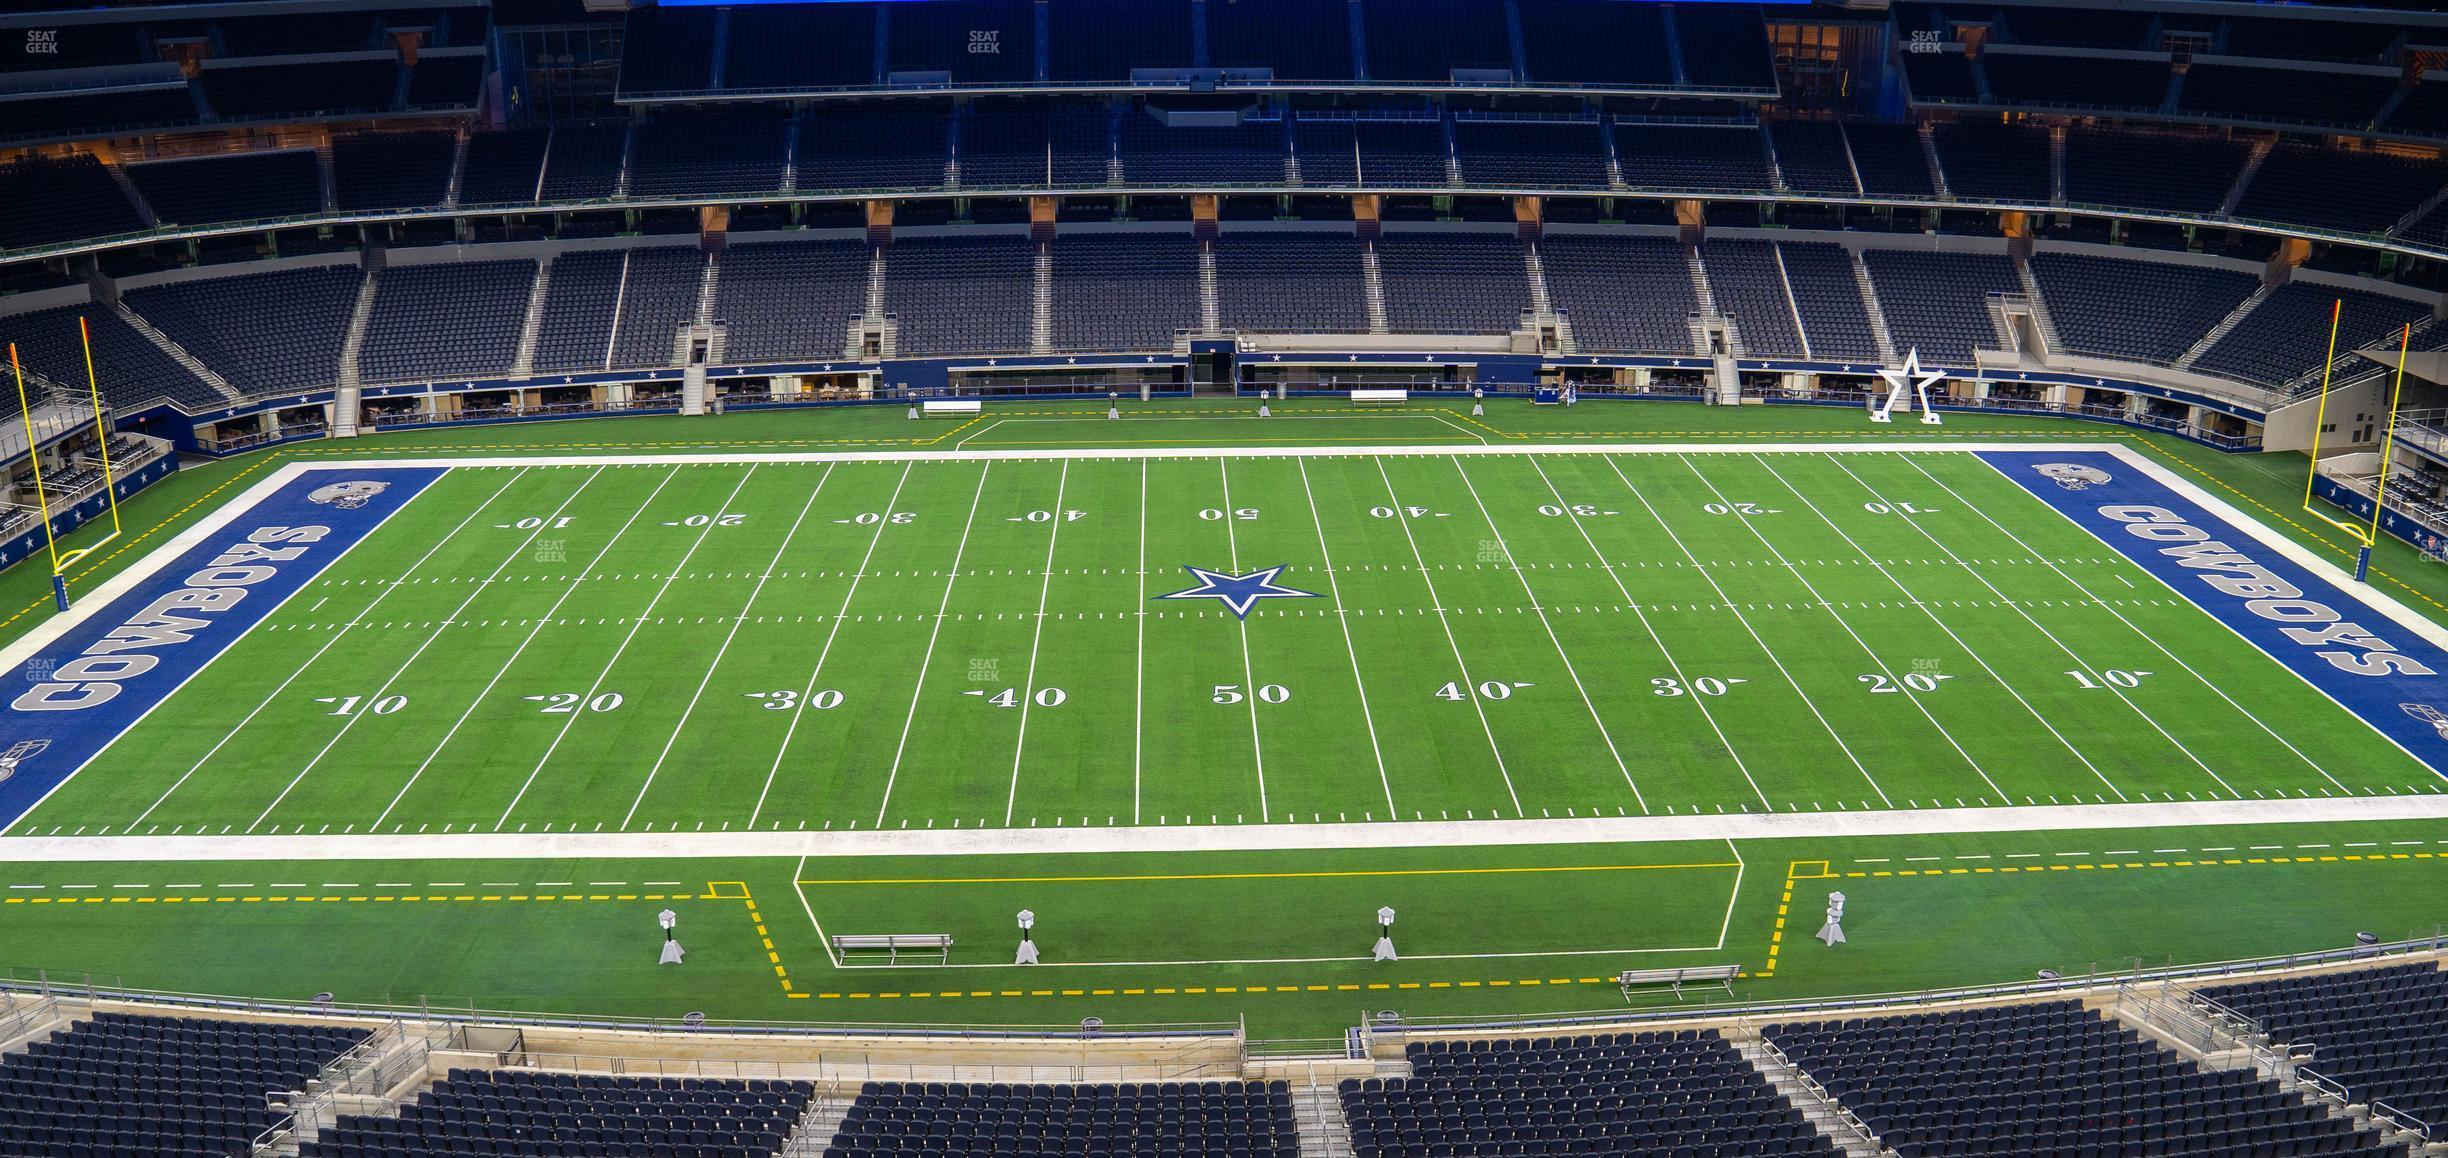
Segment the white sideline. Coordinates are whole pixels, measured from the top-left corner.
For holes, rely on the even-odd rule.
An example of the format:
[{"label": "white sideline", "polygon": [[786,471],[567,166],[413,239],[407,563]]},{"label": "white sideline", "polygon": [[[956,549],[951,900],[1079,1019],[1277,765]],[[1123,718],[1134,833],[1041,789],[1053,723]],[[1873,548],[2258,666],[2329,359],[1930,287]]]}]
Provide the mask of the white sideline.
[{"label": "white sideline", "polygon": [[2431,795],[1799,813],[1468,821],[1009,829],[637,833],[11,837],[0,842],[0,856],[10,862],[353,861],[428,859],[482,860],[846,856],[941,856],[1215,852],[1320,849],[1518,846],[2143,829],[2196,826],[2448,820],[2448,794]]}]

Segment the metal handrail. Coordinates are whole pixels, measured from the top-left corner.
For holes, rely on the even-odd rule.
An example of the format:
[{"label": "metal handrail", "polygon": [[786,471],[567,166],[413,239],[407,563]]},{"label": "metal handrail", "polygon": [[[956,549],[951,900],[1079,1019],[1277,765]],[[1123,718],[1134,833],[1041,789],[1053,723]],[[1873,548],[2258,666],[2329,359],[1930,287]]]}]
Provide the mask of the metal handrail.
[{"label": "metal handrail", "polygon": [[1763,1036],[1757,1039],[1759,1046],[1774,1057],[1796,1079],[1834,1113],[1835,1117],[1862,1141],[1885,1153],[1887,1148],[1877,1132],[1806,1070],[1792,1061],[1776,1043]]},{"label": "metal handrail", "polygon": [[1077,1024],[1031,1023],[927,1023],[695,1019],[691,1017],[615,1017],[481,1009],[460,999],[428,995],[411,1002],[341,1004],[304,1002],[138,988],[123,984],[119,978],[84,974],[73,980],[37,968],[28,976],[15,969],[0,975],[0,993],[30,993],[51,997],[70,996],[89,1001],[146,1003],[254,1014],[296,1015],[326,1019],[412,1019],[440,1023],[651,1031],[670,1030],[730,1034],[840,1036],[903,1036],[985,1040],[1014,1039],[1092,1039],[1202,1037],[1245,1040],[1245,1029],[1239,1021],[1108,1023],[1088,1032]]},{"label": "metal handrail", "polygon": [[2434,1137],[2431,1125],[2420,1117],[2398,1109],[2384,1101],[2375,1099],[2368,1104],[2372,1115],[2376,1119],[2385,1120],[2400,1131],[2414,1134],[2422,1139],[2427,1145]]},{"label": "metal handrail", "polygon": [[2418,954],[2438,954],[2448,949],[2448,931],[2373,945],[2359,945],[2301,953],[2152,968],[2135,964],[2133,968],[1993,985],[1901,991],[1845,997],[1764,1002],[1712,1002],[1705,998],[1681,1006],[1635,1011],[1608,1009],[1470,1020],[1410,1020],[1399,1014],[1369,1024],[1369,1032],[1430,1035],[1486,1031],[1534,1030],[1542,1027],[1687,1021],[1702,1018],[1746,1021],[1799,1015],[1817,1017],[1882,1008],[2087,992],[2115,984],[2219,977]]}]

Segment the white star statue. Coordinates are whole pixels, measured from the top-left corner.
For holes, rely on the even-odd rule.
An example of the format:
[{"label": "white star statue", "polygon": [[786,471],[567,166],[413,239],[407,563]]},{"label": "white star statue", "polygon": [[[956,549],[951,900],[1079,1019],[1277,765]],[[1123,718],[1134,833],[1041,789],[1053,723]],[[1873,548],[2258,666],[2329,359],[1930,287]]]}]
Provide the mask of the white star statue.
[{"label": "white star statue", "polygon": [[1908,389],[1916,395],[1923,425],[1941,425],[1941,417],[1930,405],[1929,387],[1945,379],[1944,371],[1925,371],[1919,366],[1917,348],[1909,350],[1905,365],[1900,369],[1879,368],[1879,376],[1890,386],[1885,400],[1874,407],[1869,418],[1875,423],[1889,423],[1895,406],[1904,401]]}]

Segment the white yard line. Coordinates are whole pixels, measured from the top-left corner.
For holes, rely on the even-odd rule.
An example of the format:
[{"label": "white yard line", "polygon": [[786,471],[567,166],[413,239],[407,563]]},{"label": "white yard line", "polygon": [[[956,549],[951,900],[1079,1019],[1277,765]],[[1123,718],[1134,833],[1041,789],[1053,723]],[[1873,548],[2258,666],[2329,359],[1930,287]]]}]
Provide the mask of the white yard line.
[{"label": "white yard line", "polygon": [[1743,877],[1747,869],[1747,863],[1740,853],[1734,840],[1726,838],[1725,843],[1736,864],[1736,876],[1730,891],[1728,905],[1722,920],[1716,948],[1722,949],[1730,932],[1731,921],[1736,904],[1740,897]]},{"label": "white yard line", "polygon": [[[1617,570],[1591,536],[1572,506],[1536,460],[1529,461],[1605,572],[1654,644],[1680,686],[1688,690],[1692,685],[1684,670],[1621,577]],[[1773,811],[1774,807],[1707,705],[1707,698],[1695,692],[1684,697],[1691,701],[1763,805]]]},{"label": "white yard line", "polygon": [[1328,547],[1305,462],[1296,462],[1303,483],[1304,493],[1313,522],[1330,590],[1329,594],[1335,605],[1335,615],[1344,641],[1372,750],[1372,754],[1385,796],[1390,820],[1399,815],[1390,784],[1390,779],[1375,727],[1347,613],[1341,598],[1331,553]]},{"label": "white yard line", "polygon": [[[1937,477],[1924,469],[1909,456],[1899,456],[1899,460],[1904,462],[1929,479],[1967,509],[1978,515],[2030,556],[2037,559],[2053,573],[2072,587],[2091,603],[2112,616],[2165,657],[2215,694],[2239,714],[2250,721],[2329,782],[2343,791],[2350,791],[2324,768],[2290,741],[2269,727],[2259,713],[2247,709],[2191,665],[2162,644],[2153,634],[2139,627],[2112,606],[2109,601],[2100,599],[2083,584],[2064,571],[2058,564],[2039,553],[2018,535],[1990,516],[1978,506]],[[2097,679],[2101,685],[2116,692],[2121,700],[2125,694],[2103,679]],[[2135,711],[2147,720],[2149,716],[2136,706]],[[2167,588],[2174,594],[2183,597],[2183,593]],[[2157,723],[2153,719],[2152,726],[2157,729]],[[2349,716],[2355,714],[2348,709]],[[2170,742],[2176,743],[2171,735]],[[2161,735],[2167,735],[2162,728]]]},{"label": "white yard line", "polygon": [[[522,544],[519,550],[506,556],[485,579],[476,584],[470,592],[398,666],[366,700],[371,703],[381,700],[433,643],[437,642],[462,613],[524,552],[525,545],[553,521],[548,515]],[[282,789],[246,829],[250,833],[260,826],[285,799],[342,740],[359,720],[373,714],[370,710],[352,715]],[[574,491],[553,513],[556,517],[579,492]]]},{"label": "white yard line", "polygon": [[530,788],[536,787],[536,776],[543,774],[543,767],[553,762],[553,752],[561,752],[561,744],[584,717],[592,712],[590,706],[605,688],[605,681],[612,676],[612,668],[619,665],[619,657],[629,653],[629,642],[634,640],[672,585],[687,570],[689,558],[698,558],[698,551],[732,507],[732,501],[756,474],[756,468],[747,468],[747,472],[739,476],[739,482],[732,482],[732,491],[706,515],[705,526],[698,526],[698,538],[688,543],[688,551],[681,551],[681,560],[671,566],[671,571],[646,599],[646,604],[629,623],[629,629],[612,648],[612,659],[608,659],[578,702],[570,706],[570,717],[561,723],[561,732],[553,732],[553,742],[543,745],[543,756],[536,756],[536,766],[526,772],[526,781],[519,782],[519,790],[509,798],[509,808],[502,808],[502,817],[492,823],[492,828],[509,824],[509,813],[516,813]]},{"label": "white yard line", "polygon": [[1781,813],[1740,812],[1609,818],[1189,825],[930,830],[392,834],[8,837],[0,845],[11,863],[79,862],[503,860],[1022,855],[1472,847],[2157,829],[2206,826],[2448,821],[2448,794],[2227,800]]},{"label": "white yard line", "polygon": [[[1891,584],[1982,669],[1997,686],[2005,691],[2078,761],[2122,800],[2128,799],[2127,794],[2065,736],[2005,678],[1947,624],[1927,602],[1920,599],[1870,551],[1866,549],[1813,502],[1804,491],[1794,485],[1763,458],[1761,465],[1836,534],[1858,555]],[[1899,511],[1895,516],[1911,526],[1976,578],[2004,603],[2080,664],[2082,661],[2011,599],[1922,528],[1916,518]],[[1884,498],[1847,469],[1847,474],[1877,498]],[[2207,772],[2208,767],[2178,742],[2177,747]],[[2219,784],[2233,794],[2233,788],[2220,779]],[[2156,730],[2158,725],[2145,715],[2145,719]],[[2163,729],[2159,729],[2162,736],[2174,741]],[[2123,692],[2117,691],[2119,698],[2123,699]]]},{"label": "white yard line", "polygon": [[679,472],[679,467],[675,465],[605,543],[541,617],[537,619],[530,631],[418,766],[380,814],[368,826],[370,834],[384,821],[453,739],[532,641],[542,632],[565,601],[582,586],[588,575],[609,553],[626,531]]},{"label": "white yard line", "polygon": [[1526,815],[1487,718],[1481,696],[1464,660],[1441,598],[1437,592],[1429,569],[1408,526],[1409,519],[1380,458],[1374,461],[1395,513],[1394,519],[1408,542],[1420,575],[1430,596],[1463,682],[1463,689],[1477,716],[1517,817]]},{"label": "white yard line", "polygon": [[1643,507],[1698,574],[1705,580],[1780,675],[1886,806],[1892,807],[1892,801],[1820,709],[1740,609],[1740,604],[1731,597],[1639,489],[1635,487],[1610,456],[1604,460],[1630,493]]},{"label": "white yard line", "polygon": [[704,674],[650,769],[620,827],[627,829],[688,722],[760,594],[775,571],[837,465],[828,464],[738,612],[714,654]]},{"label": "white yard line", "polygon": [[[1833,621],[1860,647],[1864,654],[1915,709],[2004,804],[2011,804],[2013,798],[1991,778],[1981,765],[1944,726],[1937,721],[1919,693],[1897,675],[1836,608],[1759,528],[1754,520],[1737,512],[1732,516],[1764,547],[1770,550],[1780,566],[1797,580],[1812,600],[1827,611]],[[1733,504],[1716,485],[1685,456],[1678,460],[1715,495],[1719,503],[1732,508]]]},{"label": "white yard line", "polygon": [[1488,445],[1489,441],[1485,435],[1471,430],[1441,413],[1432,413],[1430,416],[1470,437],[1476,438],[1481,445]]},{"label": "white yard line", "polygon": [[791,717],[759,794],[746,827],[753,829],[758,821],[785,756],[803,719],[809,699],[817,693],[817,684],[861,582],[867,574],[885,528],[892,525],[898,499],[914,466],[905,466],[876,523],[876,528],[834,616],[809,677],[793,704]]},{"label": "white yard line", "polygon": [[1052,578],[1054,574],[1053,564],[1063,519],[1063,498],[1067,491],[1068,464],[1066,460],[1059,473],[1057,492],[1051,510],[1050,531],[1041,578],[1040,600],[1036,612],[1024,688],[1007,800],[1006,825],[1012,824],[1028,725],[1036,689],[1035,681]]},{"label": "white yard line", "polygon": [[818,942],[834,968],[842,968],[842,963],[821,923],[816,917],[801,881],[805,878],[805,867],[808,856],[802,853],[792,875],[793,888],[816,934]]},{"label": "white yard line", "polygon": [[922,698],[926,679],[945,615],[959,576],[959,568],[993,464],[990,460],[981,471],[980,480],[959,540],[914,686],[910,704],[879,803],[876,825],[881,828],[888,810],[897,775]]},{"label": "white yard line", "polygon": [[707,539],[757,468],[752,466],[708,516],[707,522],[631,623],[630,627],[578,702],[574,705],[558,731],[495,825],[497,829],[503,826],[574,726],[591,711],[590,707],[628,646],[643,627],[672,584],[686,569],[689,562]]},{"label": "white yard line", "polygon": [[1651,812],[1643,795],[1554,629],[1524,570],[1514,558],[1504,534],[1496,525],[1491,514],[1459,458],[1449,458],[1480,512],[1508,566],[1515,576],[1565,669],[1611,757],[1643,813]]},{"label": "white yard line", "polygon": [[[1253,756],[1262,821],[1272,820],[1269,807],[1262,745],[1260,740],[1257,707],[1260,699],[1258,686],[1255,680],[1245,615],[1236,616],[1244,667],[1246,695],[1253,749]],[[1235,575],[1240,573],[1237,550],[1237,536],[1232,526],[1236,520],[1231,497],[1227,459],[1219,459],[1218,464],[1222,490],[1223,523],[1227,532],[1229,564]]]},{"label": "white yard line", "polygon": [[1136,632],[1134,660],[1133,739],[1133,824],[1140,824],[1142,816],[1142,792],[1144,723],[1144,672],[1146,624],[1148,616],[1146,608],[1146,555],[1147,463],[1143,461],[1138,465],[1140,483],[1136,577],[1137,589],[1135,608]]},{"label": "white yard line", "polygon": [[1008,419],[997,419],[984,427],[970,434],[955,440],[954,444],[955,450],[965,448],[968,441],[986,434],[1003,424]]},{"label": "white yard line", "polygon": [[[393,592],[402,588],[410,577],[481,514],[527,471],[521,470],[474,508],[448,533],[440,537],[395,579],[385,585],[380,592],[268,694],[170,786],[127,825],[131,829],[147,819],[225,746],[252,723],[260,713],[282,697],[293,683],[356,627]],[[524,540],[518,550],[524,552]]]}]

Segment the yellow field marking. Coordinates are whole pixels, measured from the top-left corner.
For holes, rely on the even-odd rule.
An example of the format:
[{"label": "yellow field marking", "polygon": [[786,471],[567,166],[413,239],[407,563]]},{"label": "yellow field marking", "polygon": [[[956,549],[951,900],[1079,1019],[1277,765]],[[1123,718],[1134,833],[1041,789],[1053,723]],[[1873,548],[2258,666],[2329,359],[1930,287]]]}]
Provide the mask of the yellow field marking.
[{"label": "yellow field marking", "polygon": [[2125,871],[2163,869],[2212,868],[2237,866],[2426,860],[2448,860],[2448,852],[2396,852],[2350,853],[2293,856],[2197,857],[2191,859],[2108,861],[2015,865],[1974,868],[1940,868],[1880,870],[1848,870],[1836,875],[1846,879],[1863,878],[1938,877],[1960,875],[2029,873],[2076,871]]},{"label": "yellow field marking", "polygon": [[934,445],[975,425],[984,420],[985,415],[982,410],[979,415],[964,423],[930,439],[923,440],[925,445]]},{"label": "yellow field marking", "polygon": [[0,905],[32,904],[135,903],[202,906],[212,904],[249,903],[534,903],[587,901],[673,901],[740,898],[717,898],[696,894],[532,894],[483,895],[473,894],[401,894],[354,895],[340,894],[259,894],[247,895],[111,897],[0,897]]},{"label": "yellow field marking", "polygon": [[[2186,460],[2162,453],[2159,457],[2197,475],[2269,516],[2291,527],[2313,543],[2343,558],[2353,558],[2360,549],[2339,546],[2288,515],[2272,508],[2240,489]],[[2392,585],[2443,612],[2448,612],[2448,604],[2420,590],[2404,580],[2374,565],[2367,574],[2388,580]],[[2150,443],[2137,440],[2140,446],[2155,448]]]},{"label": "yellow field marking", "polygon": [[1298,871],[1239,873],[989,877],[955,878],[802,879],[800,885],[888,885],[1153,882],[1209,880],[1295,879],[1351,877],[1368,878],[1390,877],[1604,872],[1675,869],[1739,868],[1737,862],[1704,862],[1684,864],[1489,867],[1449,869]]}]

